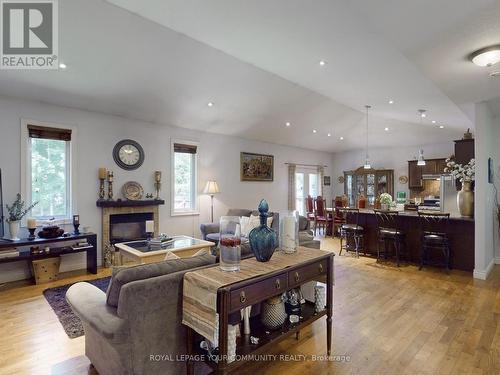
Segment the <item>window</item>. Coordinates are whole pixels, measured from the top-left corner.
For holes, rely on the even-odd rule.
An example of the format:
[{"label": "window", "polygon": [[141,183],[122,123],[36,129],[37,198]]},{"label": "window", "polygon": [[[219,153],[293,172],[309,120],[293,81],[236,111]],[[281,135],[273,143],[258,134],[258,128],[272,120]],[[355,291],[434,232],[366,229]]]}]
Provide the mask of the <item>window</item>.
[{"label": "window", "polygon": [[197,144],[192,142],[182,141],[177,142],[173,142],[172,183],[172,194],[171,211],[172,215],[180,215],[197,214]]},{"label": "window", "polygon": [[71,140],[72,130],[27,124],[27,143],[25,179],[24,187],[27,204],[38,202],[29,215],[41,220],[53,218],[58,219],[69,219],[72,213],[71,200]]}]

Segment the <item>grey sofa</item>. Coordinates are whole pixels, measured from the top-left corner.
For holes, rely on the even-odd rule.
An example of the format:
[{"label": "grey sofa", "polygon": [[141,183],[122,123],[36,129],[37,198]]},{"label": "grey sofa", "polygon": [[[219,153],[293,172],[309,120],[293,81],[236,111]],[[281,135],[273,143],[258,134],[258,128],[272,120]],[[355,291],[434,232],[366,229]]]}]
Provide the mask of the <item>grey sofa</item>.
[{"label": "grey sofa", "polygon": [[[159,374],[183,374],[186,370],[184,361],[175,360],[177,356],[186,354],[186,329],[182,324],[182,284],[184,273],[195,268],[207,266],[215,263],[215,257],[208,255],[179,259],[118,269],[113,275],[110,285],[106,294],[96,287],[86,282],[76,283],[67,290],[66,298],[72,309],[81,319],[85,333],[85,353],[100,375]],[[153,357],[155,355],[165,356],[163,358]]]},{"label": "grey sofa", "polygon": [[[299,243],[301,246],[319,249],[320,247],[320,241],[314,240],[314,235],[310,228],[310,222],[304,217],[300,215],[299,222]],[[213,242],[217,244],[219,240],[219,223],[205,223],[200,225],[200,229],[203,239]],[[247,209],[229,209],[226,215],[229,216],[242,216],[259,215],[259,211],[254,211]],[[273,217],[273,221],[271,225],[272,229],[279,233],[279,214],[271,212],[268,214]],[[244,242],[241,247],[242,257],[246,257],[252,254],[249,244]]]}]

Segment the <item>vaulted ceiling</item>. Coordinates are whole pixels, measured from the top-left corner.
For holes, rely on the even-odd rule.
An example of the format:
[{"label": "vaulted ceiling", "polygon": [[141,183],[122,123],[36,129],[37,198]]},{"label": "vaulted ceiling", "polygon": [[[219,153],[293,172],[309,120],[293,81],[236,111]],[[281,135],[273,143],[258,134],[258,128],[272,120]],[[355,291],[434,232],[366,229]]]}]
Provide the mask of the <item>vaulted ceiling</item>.
[{"label": "vaulted ceiling", "polygon": [[[461,109],[466,103],[500,97],[500,81],[488,78],[488,71],[477,67],[466,60],[467,54],[486,45],[498,43],[500,1],[484,0],[421,0],[417,2],[382,0],[376,2],[369,0],[316,0],[310,3],[299,0],[153,0],[143,1],[121,0],[67,0],[59,2],[60,57],[69,67],[64,71],[0,71],[0,94],[39,100],[55,104],[120,115],[141,120],[332,152],[360,148],[364,145],[364,104],[373,105],[370,117],[370,141],[372,146],[413,145],[451,140],[473,125]],[[416,115],[419,108],[427,109],[429,115],[423,120]]]}]

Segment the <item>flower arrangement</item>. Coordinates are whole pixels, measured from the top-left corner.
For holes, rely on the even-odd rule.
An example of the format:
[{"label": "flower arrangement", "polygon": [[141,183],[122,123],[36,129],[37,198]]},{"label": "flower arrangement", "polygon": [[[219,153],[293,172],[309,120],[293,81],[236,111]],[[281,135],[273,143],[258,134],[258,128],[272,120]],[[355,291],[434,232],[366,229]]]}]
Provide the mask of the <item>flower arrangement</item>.
[{"label": "flower arrangement", "polygon": [[382,193],[380,196],[380,203],[382,204],[386,204],[390,206],[392,204],[393,200],[392,196],[390,194],[386,193]]},{"label": "flower arrangement", "polygon": [[462,183],[465,181],[475,181],[475,159],[471,159],[466,165],[463,165],[455,162],[452,158],[447,158],[446,163],[447,167],[445,168],[445,172],[450,173],[454,179],[458,180]]},{"label": "flower arrangement", "polygon": [[25,208],[25,203],[21,198],[21,194],[18,193],[16,199],[12,205],[13,206],[9,206],[7,203],[6,206],[8,213],[8,217],[6,221],[9,223],[19,221],[34,207],[39,203],[37,202],[36,202],[31,205],[27,208]]}]

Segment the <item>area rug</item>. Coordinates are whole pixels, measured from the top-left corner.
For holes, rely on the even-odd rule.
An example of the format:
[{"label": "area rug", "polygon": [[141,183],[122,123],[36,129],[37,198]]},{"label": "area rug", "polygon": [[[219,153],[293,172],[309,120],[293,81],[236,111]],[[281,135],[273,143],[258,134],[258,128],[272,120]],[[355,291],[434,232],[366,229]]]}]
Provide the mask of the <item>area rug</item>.
[{"label": "area rug", "polygon": [[[74,314],[65,297],[67,291],[72,284],[68,284],[59,287],[51,288],[44,290],[43,293],[47,301],[54,311],[69,338],[75,338],[85,335],[81,321],[76,314]],[[86,281],[87,282],[94,285],[105,292],[110,282],[110,277],[109,277]]]}]

